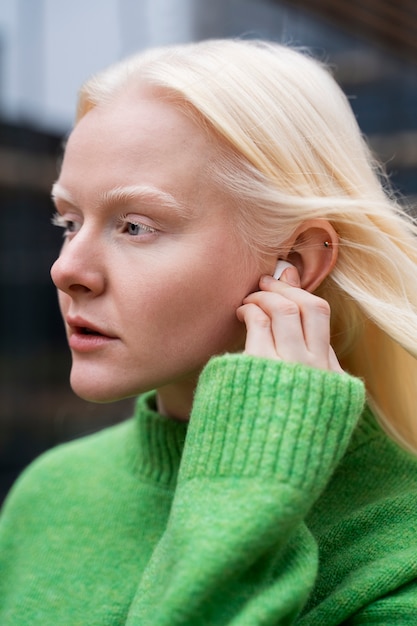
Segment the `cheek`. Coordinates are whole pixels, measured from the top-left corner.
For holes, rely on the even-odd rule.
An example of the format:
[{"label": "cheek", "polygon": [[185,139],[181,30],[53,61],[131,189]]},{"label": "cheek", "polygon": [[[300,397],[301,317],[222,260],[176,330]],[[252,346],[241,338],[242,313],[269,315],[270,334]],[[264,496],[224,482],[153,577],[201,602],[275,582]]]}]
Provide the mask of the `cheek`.
[{"label": "cheek", "polygon": [[[237,318],[236,309],[242,304],[239,290],[225,289],[222,281],[214,281],[208,285],[203,277],[199,283],[190,282],[184,286],[166,290],[164,297],[154,304],[159,309],[147,317],[151,320],[151,334],[156,327],[158,336],[154,338],[158,345],[163,345],[166,355],[174,356],[181,361],[181,357],[191,359],[193,365],[199,367],[203,364],[213,355],[228,351],[233,352],[244,348],[244,327]],[[154,319],[160,319],[159,323],[155,324]]]},{"label": "cheek", "polygon": [[174,277],[158,296],[155,295],[155,305],[166,320],[167,325],[172,328],[172,326],[183,327],[188,325],[188,331],[192,333],[194,328],[200,331],[211,330],[219,325],[237,326],[236,310],[242,303],[243,298],[250,292],[250,286],[246,282],[246,286],[223,268],[217,267],[213,271],[201,270],[194,266],[194,272],[192,267],[181,276]]}]

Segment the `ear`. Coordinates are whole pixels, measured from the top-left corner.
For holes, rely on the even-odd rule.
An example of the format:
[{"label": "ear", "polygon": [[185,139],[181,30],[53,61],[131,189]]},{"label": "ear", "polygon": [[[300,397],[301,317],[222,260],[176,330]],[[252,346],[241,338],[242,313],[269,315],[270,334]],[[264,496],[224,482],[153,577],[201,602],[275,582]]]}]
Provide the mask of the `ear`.
[{"label": "ear", "polygon": [[337,260],[338,254],[338,236],[333,226],[325,219],[318,218],[304,221],[294,233],[287,243],[289,250],[286,260],[295,265],[299,273],[301,282],[301,287],[307,291],[312,292],[317,288],[333,269]]}]

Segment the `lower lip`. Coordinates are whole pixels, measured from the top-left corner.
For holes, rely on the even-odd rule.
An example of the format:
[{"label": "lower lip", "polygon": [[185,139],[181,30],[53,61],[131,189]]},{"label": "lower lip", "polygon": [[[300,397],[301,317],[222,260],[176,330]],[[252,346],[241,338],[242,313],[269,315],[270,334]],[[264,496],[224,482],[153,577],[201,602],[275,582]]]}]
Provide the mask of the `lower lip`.
[{"label": "lower lip", "polygon": [[77,333],[73,333],[69,338],[69,347],[73,350],[79,352],[91,352],[96,350],[101,349],[107,346],[111,343],[115,341],[115,338],[109,337],[102,335],[87,334]]}]

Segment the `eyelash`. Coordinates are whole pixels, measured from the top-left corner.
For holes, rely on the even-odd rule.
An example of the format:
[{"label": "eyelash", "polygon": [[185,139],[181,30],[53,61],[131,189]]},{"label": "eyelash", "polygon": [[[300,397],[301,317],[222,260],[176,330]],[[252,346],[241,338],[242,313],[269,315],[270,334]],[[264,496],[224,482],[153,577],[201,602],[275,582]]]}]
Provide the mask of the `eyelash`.
[{"label": "eyelash", "polygon": [[[122,215],[118,220],[118,225],[123,231],[134,236],[138,236],[142,234],[154,234],[158,231],[154,228],[141,222],[135,222]],[[51,220],[52,224],[61,228],[64,229],[63,237],[65,238],[77,232],[77,221],[68,219],[56,212],[55,212]],[[134,226],[141,229],[142,233],[129,233],[129,226]]]},{"label": "eyelash", "polygon": [[55,212],[52,217],[51,221],[53,225],[58,227],[64,229],[63,238],[67,237],[68,235],[72,234],[77,231],[71,229],[77,226],[75,220],[71,220],[67,219],[59,214],[60,213]]},{"label": "eyelash", "polygon": [[[158,231],[156,229],[150,226],[139,221],[133,221],[130,219],[128,219],[128,216],[122,215],[118,221],[120,227],[123,228],[123,232],[127,232],[133,236],[137,236],[145,234],[154,234]],[[136,234],[129,233],[129,226],[134,226],[139,228],[143,231],[140,233],[134,233]]]}]

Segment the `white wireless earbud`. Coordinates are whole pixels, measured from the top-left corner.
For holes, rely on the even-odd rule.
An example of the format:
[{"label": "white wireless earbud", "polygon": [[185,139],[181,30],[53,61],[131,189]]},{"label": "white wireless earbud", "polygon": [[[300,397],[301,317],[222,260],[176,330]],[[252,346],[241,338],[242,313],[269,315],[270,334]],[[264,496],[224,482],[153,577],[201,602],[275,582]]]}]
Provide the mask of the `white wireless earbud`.
[{"label": "white wireless earbud", "polygon": [[273,276],[275,279],[279,280],[284,270],[289,267],[293,267],[294,266],[290,263],[286,261],[282,260],[278,260]]}]

